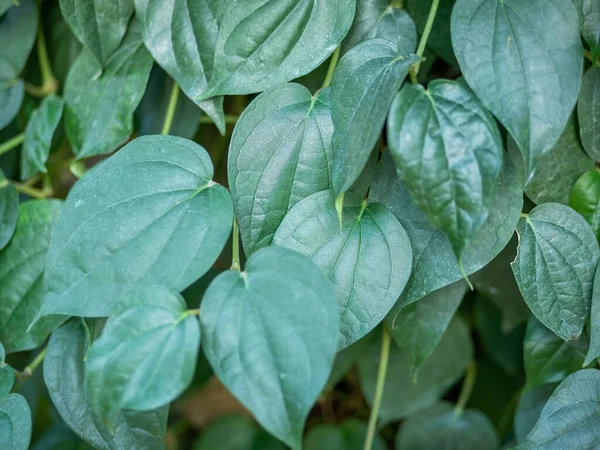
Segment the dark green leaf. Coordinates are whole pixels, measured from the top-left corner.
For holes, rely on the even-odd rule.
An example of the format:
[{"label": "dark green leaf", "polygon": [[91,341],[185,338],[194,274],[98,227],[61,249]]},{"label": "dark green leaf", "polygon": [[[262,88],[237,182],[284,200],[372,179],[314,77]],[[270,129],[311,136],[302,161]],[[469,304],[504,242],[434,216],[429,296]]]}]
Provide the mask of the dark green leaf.
[{"label": "dark green leaf", "polygon": [[71,431],[63,422],[59,422],[46,430],[35,442],[31,449],[32,450],[91,450],[92,448],[80,440],[78,436]]},{"label": "dark green leaf", "polygon": [[343,39],[351,25],[355,10],[355,2],[346,0],[330,0],[326,2],[314,0],[252,0],[231,2],[220,24],[215,50],[214,62],[208,88],[199,98],[204,99],[223,94],[246,94],[261,91],[309,73],[327,59]]},{"label": "dark green leaf", "polygon": [[79,159],[95,155],[109,153],[127,141],[133,130],[133,114],[143,95],[152,65],[152,59],[142,42],[138,23],[134,20],[121,44],[111,57],[103,71],[91,52],[84,49],[71,68],[65,85],[65,128],[74,153]]},{"label": "dark green leaf", "polygon": [[412,252],[407,234],[393,214],[382,205],[376,203],[368,204],[352,193],[345,194],[341,225],[338,219],[333,191],[322,191],[301,201],[294,206],[283,220],[273,239],[274,244],[290,248],[306,255],[316,262],[335,284],[340,313],[340,349],[353,343],[365,335],[381,322],[402,292],[408,279],[412,262]]},{"label": "dark green leaf", "polygon": [[447,402],[441,402],[430,406],[410,416],[407,421],[403,423],[396,437],[396,450],[403,450],[497,450],[500,446],[499,437],[490,419],[484,414],[476,410],[468,409],[456,414],[453,405]]},{"label": "dark green leaf", "polygon": [[6,352],[1,342],[0,345],[0,398],[2,398],[10,393],[14,383],[14,369],[5,362]]},{"label": "dark green leaf", "polygon": [[35,4],[33,0],[19,0],[19,5],[11,8],[0,19],[0,42],[4,43],[0,48],[0,85],[4,82],[12,80],[20,76],[24,68],[35,41],[38,27],[38,15]]},{"label": "dark green leaf", "polygon": [[210,424],[193,445],[193,450],[285,450],[284,445],[280,442],[261,429],[249,417],[238,415],[240,416],[230,416],[219,419],[215,422]]},{"label": "dark green leaf", "polygon": [[[600,67],[593,67],[586,72],[584,77],[577,108],[577,113],[579,121],[579,127],[581,139],[584,148],[588,155],[596,161],[600,161],[600,130],[598,124],[600,121]],[[598,10],[600,15],[600,6],[597,6]]]},{"label": "dark green leaf", "polygon": [[[428,48],[434,53],[441,57],[444,61],[453,66],[457,65],[456,57],[452,47],[450,28],[452,9],[454,5],[454,0],[440,0],[432,30],[427,41]],[[406,0],[406,6],[410,15],[414,19],[420,34],[423,33],[429,14],[431,8],[432,0]]]},{"label": "dark green leaf", "polygon": [[600,4],[595,0],[582,0],[582,12],[581,31],[584,38],[590,47],[594,61],[597,61],[600,54]]},{"label": "dark green leaf", "polygon": [[524,444],[516,448],[522,450],[561,450],[566,449],[589,450],[595,449],[600,438],[600,371],[593,369],[585,369],[572,374],[562,382],[554,392],[544,407],[537,422]]},{"label": "dark green leaf", "polygon": [[319,268],[306,257],[295,252],[274,246],[256,251],[249,259],[244,272],[228,271],[221,274],[210,285],[202,302],[200,317],[204,351],[220,381],[249,409],[265,429],[296,450],[300,448],[304,425],[307,415],[324,387],[331,369],[339,337],[337,308],[333,286]]},{"label": "dark green leaf", "polygon": [[503,159],[502,141],[494,120],[464,83],[444,80],[435,80],[425,89],[419,85],[406,85],[396,97],[392,105],[388,121],[388,142],[398,170],[398,175],[433,226],[447,234],[454,252],[459,260],[476,233],[487,219],[493,205],[495,190]]},{"label": "dark green leaf", "polygon": [[[379,166],[369,197],[370,201],[382,203],[392,211],[409,235],[413,251],[413,266],[410,279],[398,302],[392,311],[392,318],[405,305],[416,301],[433,291],[459,280],[462,276],[448,238],[444,233],[434,228],[414,201],[403,183],[398,179],[390,152],[385,152]],[[504,157],[504,165],[495,190],[495,197],[489,217],[474,238],[462,257],[463,266],[467,276],[487,265],[506,245],[512,236],[522,208],[522,192],[511,159]]]},{"label": "dark green leaf", "polygon": [[335,386],[350,370],[364,350],[371,336],[371,333],[347,347],[337,352],[331,372],[328,381],[328,385]]},{"label": "dark green leaf", "polygon": [[44,272],[51,235],[61,210],[61,202],[57,200],[31,200],[21,204],[19,208],[19,216],[14,236],[7,247],[0,254],[0,321],[0,339],[9,353],[33,349],[42,344],[50,333],[65,319],[61,317],[51,316],[38,321],[28,332],[29,327],[40,310],[46,291],[44,283]]},{"label": "dark green leaf", "polygon": [[564,340],[573,340],[579,337],[589,313],[592,294],[592,283],[600,252],[597,241],[591,229],[582,217],[570,208],[561,204],[547,203],[533,209],[530,213],[520,219],[517,229],[520,239],[518,254],[515,260],[511,265],[521,292],[530,309],[543,324]]},{"label": "dark green leaf", "polygon": [[[379,417],[384,424],[404,418],[421,409],[432,404],[446,393],[461,377],[473,357],[473,347],[467,326],[462,319],[456,316],[444,334],[439,344],[422,366],[416,381],[412,378],[408,357],[401,348],[392,343],[390,351],[387,374],[385,380],[385,387]],[[369,346],[357,363],[359,376],[362,390],[368,403],[373,404],[377,374],[380,356],[381,334],[377,333],[369,342]]]},{"label": "dark green leaf", "polygon": [[155,60],[177,83],[186,95],[209,115],[222,133],[226,132],[223,111],[223,99],[219,97],[199,101],[195,99],[205,91],[212,72],[214,54],[220,23],[231,0],[199,0],[192,2],[180,2],[176,0],[135,0],[136,14],[142,25],[145,44]]},{"label": "dark green leaf", "polygon": [[0,250],[2,250],[9,242],[12,237],[15,230],[18,218],[19,204],[19,200],[17,192],[14,185],[10,184],[6,179],[2,170],[0,168]]},{"label": "dark green leaf", "polygon": [[203,148],[191,141],[172,136],[144,136],[133,141],[78,181],[70,193],[53,236],[49,253],[46,277],[49,292],[44,303],[44,314],[56,313],[92,317],[109,316],[116,302],[133,287],[142,284],[159,284],[181,291],[203,275],[213,265],[231,232],[232,208],[229,193],[221,186],[212,181],[213,169],[209,156]]},{"label": "dark green leaf", "polygon": [[[307,434],[304,443],[304,450],[363,450],[367,432],[367,424],[355,419],[349,419],[338,425],[318,425],[311,428]],[[375,435],[371,450],[386,450],[385,442],[379,435]]]},{"label": "dark green leaf", "polygon": [[451,31],[453,46],[465,79],[483,103],[508,130],[517,143],[523,156],[525,180],[530,178],[539,158],[555,144],[563,130],[576,103],[581,83],[583,53],[579,31],[579,15],[571,2],[562,0],[458,0],[453,10]]},{"label": "dark green leaf", "polygon": [[534,317],[532,315],[528,323],[523,346],[524,365],[526,374],[526,383],[525,390],[547,383],[560,382],[570,374],[582,368],[588,348],[588,339],[585,334],[575,341],[565,341],[557,336]]},{"label": "dark green leaf", "polygon": [[235,128],[230,145],[228,167],[230,187],[246,256],[270,244],[274,234],[288,210],[300,200],[330,187],[330,162],[332,158],[332,143],[333,125],[331,119],[329,90],[323,90],[314,98],[307,89],[298,84],[285,84],[266,91],[257,97],[242,114]]},{"label": "dark green leaf", "polygon": [[393,319],[389,317],[390,332],[396,344],[402,348],[410,366],[410,372],[416,378],[420,367],[428,359],[439,343],[467,290],[467,283],[461,280],[431,293],[417,302],[404,306]]},{"label": "dark green leaf", "polygon": [[30,409],[25,399],[20,394],[10,394],[0,399],[0,446],[6,449],[15,450],[28,450],[31,438],[32,422]]},{"label": "dark green leaf", "polygon": [[64,20],[59,8],[51,7],[48,16],[44,17],[47,49],[51,68],[60,86],[64,85],[69,70],[79,54],[81,53],[82,45],[73,34],[69,26]]},{"label": "dark green leaf", "polygon": [[589,350],[585,359],[584,365],[587,366],[593,362],[596,359],[600,357],[600,274],[600,263],[596,270],[594,281],[592,302],[591,307],[590,338]]},{"label": "dark green leaf", "polygon": [[26,179],[34,175],[38,172],[47,172],[46,165],[54,132],[61,119],[63,110],[63,98],[53,95],[44,98],[39,108],[34,111],[27,125],[25,133],[25,139],[21,153],[21,179]]},{"label": "dark green leaf", "polygon": [[414,52],[417,44],[416,28],[412,18],[405,10],[396,7],[387,0],[356,0],[356,11],[352,25],[342,44],[342,55],[361,42],[375,38],[383,38],[396,44],[400,54],[408,54]]},{"label": "dark green leaf", "polygon": [[24,94],[24,85],[23,80],[17,79],[4,81],[0,81],[0,105],[3,105],[0,109],[0,130],[4,128],[15,118],[18,113],[22,103]]},{"label": "dark green leaf", "polygon": [[116,52],[126,33],[129,22],[134,10],[132,0],[60,0],[60,8],[64,18],[79,41],[88,48],[100,64],[105,67],[109,65],[112,56]]},{"label": "dark green leaf", "polygon": [[333,76],[332,85],[332,102],[331,112],[334,125],[334,156],[332,170],[332,183],[336,196],[348,190],[360,175],[378,139],[384,124],[386,115],[395,94],[403,82],[411,66],[418,58],[410,53],[414,48],[400,54],[397,44],[378,37],[361,43],[344,55],[339,62]]},{"label": "dark green leaf", "polygon": [[77,435],[96,448],[104,450],[128,450],[132,449],[161,450],[165,449],[165,438],[168,407],[151,412],[128,411],[119,413],[111,433],[94,415],[86,397],[85,374],[86,369],[84,359],[88,350],[88,342],[82,319],[75,318],[54,332],[51,336],[44,361],[44,379],[52,400],[61,417]]},{"label": "dark green leaf", "polygon": [[600,241],[600,171],[596,170],[590,170],[582,175],[574,184],[571,190],[569,200],[569,206],[583,216],[590,225],[596,236]]},{"label": "dark green leaf", "polygon": [[13,0],[0,0],[0,17],[15,4]]},{"label": "dark green leaf", "polygon": [[527,436],[532,430],[540,416],[542,410],[549,398],[556,388],[558,384],[552,383],[537,386],[525,392],[520,396],[515,413],[514,420],[514,432],[517,443],[520,443],[526,440]]}]

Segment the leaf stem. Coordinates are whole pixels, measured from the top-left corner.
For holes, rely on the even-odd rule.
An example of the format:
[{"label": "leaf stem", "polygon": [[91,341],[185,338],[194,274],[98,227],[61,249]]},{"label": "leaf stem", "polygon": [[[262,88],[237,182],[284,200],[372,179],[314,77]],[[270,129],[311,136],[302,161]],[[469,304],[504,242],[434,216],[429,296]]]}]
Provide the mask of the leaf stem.
[{"label": "leaf stem", "polygon": [[42,86],[40,87],[26,83],[25,88],[28,93],[34,96],[41,97],[56,93],[58,89],[58,82],[54,75],[50,65],[43,29],[43,23],[41,11],[41,7],[40,5],[39,24],[36,47],[41,75]]},{"label": "leaf stem", "polygon": [[21,133],[17,135],[1,144],[0,145],[0,155],[1,155],[7,152],[20,145],[24,141],[25,137],[25,133]]},{"label": "leaf stem", "polygon": [[240,261],[239,240],[239,228],[237,222],[237,220],[234,215],[233,226],[232,251],[232,261],[231,270],[235,270],[240,271],[241,267]]},{"label": "leaf stem", "polygon": [[18,376],[18,380],[14,388],[14,391],[18,391],[25,381],[31,377],[33,373],[42,362],[45,356],[48,347],[46,347],[40,351],[32,361],[24,368],[22,372],[16,372],[17,376]]},{"label": "leaf stem", "polygon": [[171,92],[168,106],[165,117],[161,134],[168,135],[170,131],[172,124],[177,104],[179,93],[179,87],[174,80]]},{"label": "leaf stem", "polygon": [[328,88],[331,84],[332,78],[339,59],[341,46],[338,46],[331,56],[331,58],[325,79],[322,85],[321,89]]},{"label": "leaf stem", "polygon": [[[225,123],[228,124],[234,124],[238,121],[239,117],[239,115],[235,115],[227,114],[225,116],[224,114]],[[210,124],[214,123],[212,119],[210,117],[206,116],[202,116],[200,119],[200,124]]]},{"label": "leaf stem", "polygon": [[411,67],[410,74],[411,83],[417,84],[418,80],[417,78],[424,53],[429,37],[433,27],[439,5],[440,0],[433,0],[430,9],[427,21],[423,32],[416,53],[418,57],[419,55],[419,60]]},{"label": "leaf stem", "polygon": [[471,362],[467,368],[460,395],[458,400],[454,409],[455,416],[460,416],[464,410],[469,400],[475,383],[477,372],[477,367],[475,362]]},{"label": "leaf stem", "polygon": [[384,323],[383,329],[381,349],[380,358],[373,405],[369,419],[367,434],[364,445],[364,450],[371,450],[374,440],[378,416],[381,405],[385,384],[385,379],[387,372],[391,339],[390,333]]},{"label": "leaf stem", "polygon": [[21,183],[16,181],[9,181],[14,185],[16,189],[19,193],[25,194],[33,198],[39,199],[43,199],[47,198],[51,195],[51,191],[47,189],[43,189],[43,190],[35,188],[25,183]]}]

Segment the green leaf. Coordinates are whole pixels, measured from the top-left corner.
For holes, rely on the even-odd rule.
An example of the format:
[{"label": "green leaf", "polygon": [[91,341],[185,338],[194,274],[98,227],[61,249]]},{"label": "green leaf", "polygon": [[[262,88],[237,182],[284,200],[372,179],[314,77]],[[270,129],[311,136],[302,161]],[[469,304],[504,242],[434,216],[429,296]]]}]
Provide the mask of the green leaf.
[{"label": "green leaf", "polygon": [[[330,425],[326,424],[313,426],[307,433],[304,443],[304,450],[363,450],[367,432],[367,424],[356,419],[348,419],[338,425]],[[376,434],[372,445],[372,450],[386,450],[386,446],[385,442],[381,436]]]},{"label": "green leaf", "polygon": [[327,384],[333,387],[347,374],[364,350],[372,334],[369,334],[347,347],[337,352]]},{"label": "green leaf", "polygon": [[323,191],[298,202],[284,218],[273,239],[274,244],[286,247],[306,255],[316,262],[335,284],[340,313],[340,324],[341,338],[339,344],[340,350],[360,339],[381,322],[402,292],[410,274],[412,254],[408,237],[401,224],[383,205],[374,203],[368,204],[352,193],[345,194],[341,225],[338,219],[333,191]]},{"label": "green leaf", "polygon": [[163,450],[165,446],[165,438],[168,407],[149,412],[128,411],[119,413],[111,432],[94,416],[86,395],[85,374],[86,370],[84,360],[89,346],[83,321],[77,318],[68,322],[52,334],[48,345],[43,367],[44,379],[53,403],[62,418],[74,432],[84,440],[95,447],[104,450],[129,450],[133,448],[152,450]]},{"label": "green leaf", "polygon": [[24,397],[18,394],[10,394],[0,399],[0,446],[7,449],[14,450],[28,450],[31,437],[32,426],[31,411]]},{"label": "green leaf", "polygon": [[[169,103],[174,82],[158,65],[154,65],[152,69],[145,93],[134,114],[135,130],[138,136],[161,133]],[[192,140],[199,128],[202,112],[187,96],[182,95],[178,97],[172,124],[168,134]]]},{"label": "green leaf", "polygon": [[19,216],[14,236],[7,247],[0,254],[0,326],[0,339],[9,353],[33,349],[41,345],[52,331],[64,321],[63,317],[52,316],[42,319],[28,331],[29,327],[40,310],[46,291],[44,283],[44,273],[47,253],[52,233],[61,211],[61,200],[31,200],[21,204],[19,208]]},{"label": "green leaf", "polygon": [[404,306],[393,319],[388,316],[388,323],[391,335],[397,345],[403,349],[410,366],[410,371],[415,379],[421,366],[431,355],[441,340],[455,313],[459,306],[462,299],[468,288],[466,282],[461,280],[429,294],[417,302]]},{"label": "green leaf", "polygon": [[595,448],[600,437],[600,371],[593,369],[585,369],[572,374],[563,381],[554,392],[544,407],[536,424],[528,436],[526,442],[518,447],[519,450],[561,450],[567,448],[575,448],[579,450],[591,450]]},{"label": "green leaf", "polygon": [[60,8],[64,18],[79,41],[89,49],[99,63],[104,67],[108,66],[112,57],[117,50],[127,32],[127,28],[134,10],[132,0],[59,0]]},{"label": "green leaf", "polygon": [[0,398],[2,398],[10,393],[14,383],[14,369],[5,362],[6,354],[5,350],[1,342],[0,344]]},{"label": "green leaf", "polygon": [[[452,47],[451,32],[450,28],[452,11],[454,4],[454,0],[440,0],[431,32],[427,41],[427,47],[451,66],[457,66],[457,61]],[[423,34],[432,4],[432,0],[406,0],[406,7],[409,13],[414,20],[416,24],[419,34]]]},{"label": "green leaf", "polygon": [[71,68],[65,85],[65,128],[74,153],[78,159],[111,152],[127,141],[133,130],[133,113],[141,100],[151,71],[152,59],[142,42],[138,23],[134,20],[121,44],[102,70],[92,53],[84,49]]},{"label": "green leaf", "polygon": [[211,117],[223,135],[225,131],[225,126],[222,97],[212,98],[199,101],[195,99],[205,92],[212,71],[214,54],[220,23],[231,0],[198,0],[190,3],[173,0],[135,0],[136,16],[142,24],[144,40],[146,46],[154,59],[175,81],[187,96],[191,99]]},{"label": "green leaf", "polygon": [[43,99],[38,109],[36,109],[29,120],[25,133],[25,139],[21,153],[21,179],[26,179],[34,175],[38,172],[47,173],[46,164],[50,151],[53,135],[61,119],[63,110],[63,99],[55,95],[51,95]]},{"label": "green leaf", "polygon": [[396,450],[428,450],[432,449],[447,450],[496,450],[500,448],[500,443],[498,435],[490,419],[480,411],[468,409],[460,413],[456,413],[452,404],[445,402],[439,402],[424,409],[412,415],[402,424],[396,437]]},{"label": "green leaf", "polygon": [[332,183],[334,191],[338,195],[348,190],[360,175],[383,128],[386,116],[394,95],[400,87],[413,63],[418,59],[415,55],[409,54],[414,48],[405,53],[400,53],[397,44],[384,39],[376,38],[361,43],[344,55],[339,62],[332,79],[332,104],[331,111],[334,128],[334,147],[332,173]]},{"label": "green leaf", "polygon": [[285,450],[285,446],[256,425],[250,418],[241,415],[224,417],[212,423],[208,427],[195,442],[193,446],[193,450]]},{"label": "green leaf", "polygon": [[54,7],[50,9],[48,16],[43,18],[46,23],[45,30],[46,42],[50,65],[55,76],[60,86],[64,86],[69,70],[79,54],[81,53],[82,46],[72,32],[69,26],[64,20],[61,13],[60,8]]},{"label": "green leaf", "polygon": [[410,15],[404,10],[393,5],[387,0],[356,0],[356,11],[352,25],[342,44],[342,55],[358,44],[364,41],[375,38],[382,38],[397,44],[400,55],[414,52],[417,45],[416,25]]},{"label": "green leaf", "polygon": [[0,110],[0,130],[6,127],[17,115],[21,107],[24,95],[24,82],[20,79],[14,79],[16,80],[0,81],[0,104],[3,106]]},{"label": "green leaf", "polygon": [[590,338],[589,350],[585,359],[584,365],[587,366],[600,357],[600,274],[600,263],[596,269],[594,280],[592,301],[591,304],[591,319],[589,332]]},{"label": "green leaf", "polygon": [[[463,278],[447,236],[432,226],[421,209],[416,204],[404,184],[398,178],[390,152],[384,152],[369,197],[369,201],[382,203],[390,209],[405,229],[410,239],[413,251],[413,264],[411,276],[401,296],[392,311],[392,319],[402,307],[420,299],[429,293]],[[488,219],[476,234],[465,251],[462,260],[465,273],[469,275],[487,265],[506,245],[513,235],[523,204],[523,196],[514,166],[509,158],[504,158],[504,165],[495,189],[495,197]]]},{"label": "green leaf", "polygon": [[582,10],[581,31],[584,38],[590,47],[594,61],[597,61],[600,56],[600,6],[596,0],[582,0]]},{"label": "green leaf", "polygon": [[197,318],[188,313],[184,299],[179,295],[162,286],[145,286],[132,291],[116,304],[99,339],[92,344],[87,356],[86,384],[88,401],[100,420],[110,428],[121,410],[149,411],[167,405],[183,392],[190,383],[194,373],[200,342],[200,330]]},{"label": "green leaf", "polygon": [[[588,155],[596,161],[600,161],[600,131],[597,126],[600,121],[600,67],[593,67],[585,73],[577,107],[577,113],[579,121],[579,129],[582,143],[584,148]],[[600,6],[598,10],[600,15]]]},{"label": "green leaf", "polygon": [[590,225],[596,236],[600,241],[600,171],[596,170],[590,170],[582,175],[574,184],[571,190],[569,200],[569,206],[583,216]]},{"label": "green leaf", "polygon": [[65,314],[92,317],[108,316],[121,297],[137,285],[161,284],[180,292],[203,275],[214,263],[231,232],[232,208],[228,191],[212,181],[213,169],[209,156],[201,146],[185,139],[171,136],[148,136],[137,138],[79,180],[70,193],[54,233],[49,251],[46,277],[48,291],[42,314]]},{"label": "green leaf", "polygon": [[19,203],[19,198],[15,186],[7,181],[2,170],[0,168],[0,251],[8,244],[14,233],[18,219]]},{"label": "green leaf", "polygon": [[591,229],[582,217],[570,208],[561,204],[547,203],[533,209],[529,214],[520,219],[517,229],[520,239],[518,254],[515,260],[511,265],[520,290],[527,304],[538,320],[564,340],[573,340],[578,338],[582,331],[590,309],[593,279],[600,252],[597,241]]},{"label": "green leaf", "polygon": [[0,0],[0,17],[15,4],[13,1],[14,0]]},{"label": "green leaf", "polygon": [[333,286],[316,265],[300,254],[274,246],[256,252],[248,259],[245,272],[228,271],[221,274],[210,285],[202,302],[200,318],[204,351],[220,381],[249,409],[264,428],[295,450],[299,449],[306,417],[324,387],[331,369],[339,337],[338,316]]},{"label": "green leaf", "polygon": [[[467,326],[462,319],[456,316],[444,334],[439,344],[428,359],[423,363],[416,382],[410,372],[410,365],[408,357],[402,349],[395,345],[391,346],[387,373],[385,379],[385,387],[379,417],[383,424],[402,419],[423,408],[432,404],[446,393],[462,376],[466,368],[473,358],[473,347]],[[377,374],[380,356],[381,337],[379,333],[369,341],[369,346],[357,363],[361,389],[369,405],[373,404]]]},{"label": "green leaf", "polygon": [[[562,135],[553,147],[539,158],[536,169],[525,189],[526,196],[537,204],[552,202],[568,204],[569,192],[577,179],[585,172],[594,168],[594,163],[585,152],[580,142],[576,118],[574,114],[569,121]],[[522,167],[519,151],[513,139],[508,138],[508,151],[518,167]]]},{"label": "green leaf", "polygon": [[526,440],[527,436],[532,430],[540,416],[542,409],[558,385],[554,383],[537,386],[525,392],[520,396],[515,413],[514,420],[514,432],[517,443],[520,443]]},{"label": "green leaf", "polygon": [[274,234],[288,210],[300,200],[330,187],[330,162],[332,158],[332,145],[333,125],[331,119],[329,89],[319,92],[314,98],[306,88],[298,84],[290,83],[273,88],[259,95],[248,107],[237,122],[230,145],[228,165],[229,183],[246,255],[270,244]]},{"label": "green leaf", "polygon": [[231,2],[220,24],[215,50],[214,62],[208,88],[198,99],[204,99],[223,94],[246,94],[259,92],[309,73],[329,57],[345,36],[351,25],[355,10],[355,1],[331,0],[325,2],[314,0],[251,0],[242,2]]},{"label": "green leaf", "polygon": [[493,205],[496,184],[502,167],[503,154],[501,137],[493,119],[469,89],[463,83],[444,80],[436,80],[430,83],[426,91],[421,85],[406,85],[396,97],[392,105],[388,121],[388,142],[398,170],[398,175],[433,226],[447,234],[454,252],[459,260],[476,233],[485,222]]},{"label": "green leaf", "polygon": [[11,8],[0,19],[0,42],[4,43],[0,49],[0,85],[4,82],[12,80],[20,76],[23,70],[35,42],[38,26],[38,15],[35,4],[33,0],[19,0],[19,5]]},{"label": "green leaf", "polygon": [[92,448],[78,438],[77,435],[72,432],[64,422],[59,422],[46,429],[42,435],[37,439],[31,449],[32,450],[91,450]]},{"label": "green leaf", "polygon": [[564,341],[547,328],[532,315],[528,323],[523,346],[524,350],[523,355],[526,378],[525,390],[547,383],[560,382],[570,374],[582,368],[588,348],[588,337],[584,334],[578,339],[571,341]]},{"label": "green leaf", "polygon": [[579,16],[571,2],[562,0],[533,0],[526,2],[519,0],[458,0],[453,10],[451,29],[453,46],[465,79],[483,103],[507,129],[517,143],[523,158],[525,180],[529,179],[542,155],[553,147],[565,127],[577,100],[581,83],[583,53],[579,31]]}]

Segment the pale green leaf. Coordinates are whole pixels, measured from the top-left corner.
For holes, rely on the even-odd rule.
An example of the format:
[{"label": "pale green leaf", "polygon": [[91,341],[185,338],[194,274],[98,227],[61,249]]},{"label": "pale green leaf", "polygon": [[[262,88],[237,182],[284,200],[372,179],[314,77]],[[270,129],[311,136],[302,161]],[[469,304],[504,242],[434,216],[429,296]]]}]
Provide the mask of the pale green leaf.
[{"label": "pale green leaf", "polygon": [[[579,121],[579,129],[582,143],[584,148],[588,155],[596,161],[600,161],[600,128],[598,124],[600,121],[600,67],[593,67],[585,73],[577,107],[577,113]],[[597,6],[598,10],[600,15],[600,6]]]},{"label": "pale green leaf", "polygon": [[220,381],[249,409],[264,428],[295,450],[300,448],[305,419],[326,383],[332,366],[339,337],[337,308],[333,286],[317,266],[304,256],[292,251],[271,245],[254,253],[248,260],[244,272],[228,271],[221,274],[210,285],[202,302],[200,318],[204,351]]},{"label": "pale green leaf", "polygon": [[221,418],[210,424],[193,445],[193,450],[285,450],[285,446],[280,442],[258,427],[250,418],[240,415],[235,416],[230,416]]},{"label": "pale green leaf", "polygon": [[17,192],[14,185],[10,184],[6,179],[2,170],[0,168],[0,250],[2,250],[9,242],[12,237],[15,230],[18,218],[19,200]]},{"label": "pale green leaf", "polygon": [[18,394],[10,394],[0,399],[0,446],[8,450],[28,450],[31,438],[32,424],[31,411],[24,397]]},{"label": "pale green leaf", "polygon": [[[312,427],[306,435],[304,442],[304,450],[363,450],[367,432],[367,424],[356,419],[348,419],[338,425],[333,425],[325,424]],[[371,449],[374,450],[386,450],[386,444],[382,437],[376,434]]]},{"label": "pale green leaf", "polygon": [[345,195],[341,224],[338,219],[333,191],[323,191],[298,202],[284,218],[273,239],[274,243],[297,251],[310,257],[335,284],[340,313],[340,349],[353,343],[365,335],[381,322],[402,292],[410,274],[412,252],[408,236],[394,215],[381,204],[361,202],[360,198],[350,192]]}]

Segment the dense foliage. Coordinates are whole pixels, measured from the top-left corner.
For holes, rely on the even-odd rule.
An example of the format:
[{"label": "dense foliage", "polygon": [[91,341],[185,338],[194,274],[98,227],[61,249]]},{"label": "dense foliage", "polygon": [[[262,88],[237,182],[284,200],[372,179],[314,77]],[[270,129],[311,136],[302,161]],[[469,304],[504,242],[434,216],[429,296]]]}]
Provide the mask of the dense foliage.
[{"label": "dense foliage", "polygon": [[84,449],[305,450],[404,450],[595,449],[600,441],[600,169],[600,0],[23,0],[0,0],[0,446],[7,450]]}]

